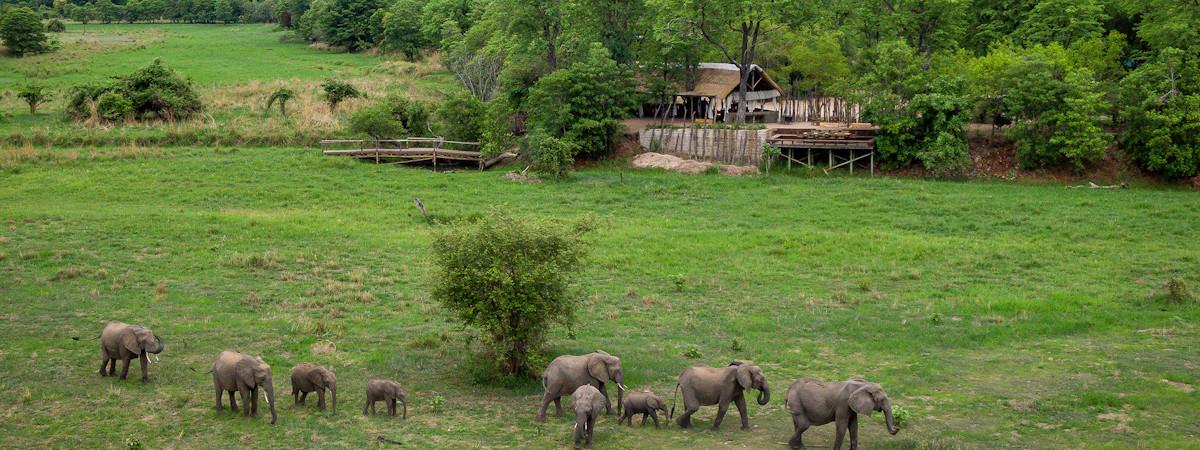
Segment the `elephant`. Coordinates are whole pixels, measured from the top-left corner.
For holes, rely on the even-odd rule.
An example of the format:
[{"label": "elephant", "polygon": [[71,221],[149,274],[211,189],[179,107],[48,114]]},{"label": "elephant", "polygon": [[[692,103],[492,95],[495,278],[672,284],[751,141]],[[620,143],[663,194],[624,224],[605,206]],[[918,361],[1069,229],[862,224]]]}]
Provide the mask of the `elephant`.
[{"label": "elephant", "polygon": [[325,390],[327,389],[331,392],[332,413],[336,415],[337,401],[337,382],[335,373],[330,369],[320,366],[307,363],[302,363],[292,368],[291,375],[292,391],[296,405],[303,405],[307,394],[315,391],[318,396],[318,408],[323,410],[325,406]]},{"label": "elephant", "polygon": [[389,380],[372,379],[367,382],[366,389],[366,402],[362,413],[366,415],[369,409],[371,414],[376,414],[375,403],[379,401],[384,401],[388,408],[388,413],[391,417],[396,415],[396,406],[398,400],[403,406],[403,418],[407,419],[407,409],[406,392],[399,383]]},{"label": "elephant", "polygon": [[[712,426],[713,431],[718,429],[726,413],[730,402],[734,402],[740,414],[742,431],[749,429],[749,425],[744,394],[745,390],[756,389],[760,391],[757,400],[758,405],[766,405],[770,399],[770,392],[765,376],[759,367],[744,361],[734,361],[724,368],[714,368],[706,366],[692,366],[684,370],[678,379],[675,396],[682,389],[684,401],[685,411],[676,421],[681,428],[691,428],[691,417],[701,406],[718,405],[718,411]],[[674,413],[675,406],[674,399],[668,421]]]},{"label": "elephant", "polygon": [[592,385],[586,384],[577,388],[572,395],[572,406],[576,415],[576,423],[574,427],[574,448],[591,448],[593,439],[595,423],[602,409],[607,410],[609,403],[607,398],[602,392]]},{"label": "elephant", "polygon": [[221,400],[223,391],[228,392],[231,411],[237,411],[237,406],[234,396],[235,391],[239,393],[243,404],[242,411],[244,416],[257,415],[258,392],[260,388],[264,389],[271,415],[271,424],[276,424],[277,418],[271,368],[260,358],[247,355],[235,351],[227,350],[220,353],[212,368],[213,382],[214,386],[217,410],[222,410]]},{"label": "elephant", "polygon": [[642,416],[641,424],[645,425],[647,418],[652,418],[657,429],[660,425],[656,411],[661,411],[666,415],[666,405],[665,401],[662,397],[647,391],[629,393],[625,398],[623,404],[624,409],[623,414],[619,419],[618,424],[624,421],[628,421],[628,426],[632,427],[633,416],[640,413]]},{"label": "elephant", "polygon": [[123,360],[123,366],[119,379],[126,379],[130,363],[133,358],[137,357],[141,365],[142,379],[143,384],[149,382],[148,370],[149,354],[160,354],[164,348],[163,341],[149,329],[141,326],[134,326],[119,322],[110,322],[100,334],[102,362],[99,372],[102,377],[115,375],[117,360]]},{"label": "elephant", "polygon": [[538,422],[544,422],[547,409],[551,401],[555,403],[557,416],[562,416],[561,397],[573,394],[578,387],[588,385],[595,387],[604,396],[606,412],[611,412],[611,406],[608,402],[608,398],[605,386],[610,380],[616,384],[618,395],[617,401],[618,415],[621,411],[622,396],[625,389],[623,382],[623,372],[620,359],[605,352],[599,350],[585,355],[565,355],[555,358],[545,369],[542,380],[545,391],[537,418]]},{"label": "elephant", "polygon": [[900,431],[895,425],[890,401],[879,384],[857,379],[840,382],[825,382],[808,378],[802,378],[790,385],[785,395],[784,406],[791,413],[795,432],[789,442],[790,448],[805,448],[801,435],[811,426],[817,426],[836,421],[836,433],[833,449],[840,449],[846,430],[850,430],[850,449],[858,449],[857,431],[859,414],[870,416],[873,411],[883,411],[890,435],[894,435]]}]

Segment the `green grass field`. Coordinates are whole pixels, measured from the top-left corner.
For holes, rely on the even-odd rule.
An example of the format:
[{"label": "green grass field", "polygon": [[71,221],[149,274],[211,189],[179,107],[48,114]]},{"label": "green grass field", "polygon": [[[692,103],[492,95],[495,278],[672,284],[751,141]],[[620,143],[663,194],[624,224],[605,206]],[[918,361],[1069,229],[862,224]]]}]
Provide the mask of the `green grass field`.
[{"label": "green grass field", "polygon": [[[150,448],[393,446],[378,437],[413,447],[562,447],[570,444],[571,418],[534,423],[540,386],[478,383],[478,365],[464,350],[466,333],[430,300],[430,228],[411,204],[416,196],[440,219],[468,218],[498,204],[521,215],[569,218],[591,211],[600,218],[582,287],[588,292],[574,340],[562,330],[551,335],[549,354],[577,354],[601,348],[622,357],[629,387],[669,395],[677,375],[690,364],[722,365],[735,358],[752,359],[764,368],[776,395],[769,406],[750,405],[752,432],[738,431],[735,415],[717,433],[705,430],[716,408],[702,409],[695,430],[616,427],[614,416],[600,421],[595,445],[604,448],[782,448],[791,432],[790,418],[780,407],[787,384],[801,375],[836,380],[860,376],[880,383],[913,416],[898,436],[887,436],[879,415],[862,423],[864,448],[1197,447],[1199,394],[1188,389],[1200,383],[1199,304],[1176,305],[1160,300],[1164,280],[1176,276],[1200,285],[1199,202],[1193,192],[1151,189],[1073,190],[1057,186],[828,177],[727,178],[599,168],[578,172],[568,182],[533,185],[502,181],[498,172],[435,173],[324,157],[311,148],[224,148],[55,150],[9,161],[0,172],[0,292],[4,305],[0,359],[7,372],[0,391],[0,447],[120,448],[132,436]],[[273,366],[279,395],[280,424],[213,411],[211,380],[204,372],[223,348],[260,354]],[[147,324],[168,343],[149,385],[99,377],[97,343],[70,339],[96,335],[108,319]],[[289,367],[307,361],[336,367],[343,403],[337,416],[290,405]],[[409,420],[361,416],[362,389],[368,377],[392,377],[407,385],[412,401]],[[805,435],[812,446],[832,445],[831,424]]]}]

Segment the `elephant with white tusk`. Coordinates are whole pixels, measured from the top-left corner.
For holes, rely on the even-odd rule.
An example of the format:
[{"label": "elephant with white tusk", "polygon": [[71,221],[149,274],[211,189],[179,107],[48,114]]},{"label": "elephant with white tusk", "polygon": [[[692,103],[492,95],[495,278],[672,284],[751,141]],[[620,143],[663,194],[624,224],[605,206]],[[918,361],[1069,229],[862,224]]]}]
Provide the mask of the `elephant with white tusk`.
[{"label": "elephant with white tusk", "polygon": [[258,395],[260,387],[264,391],[271,413],[271,424],[275,424],[277,419],[271,369],[261,358],[246,355],[238,352],[226,350],[220,353],[213,365],[212,371],[217,410],[222,410],[221,400],[223,392],[228,392],[231,411],[237,411],[237,406],[234,396],[235,391],[239,393],[243,403],[243,416],[257,415]]},{"label": "elephant with white tusk", "polygon": [[562,416],[561,397],[573,394],[580,386],[590,385],[596,388],[604,398],[606,413],[611,413],[611,404],[609,403],[605,385],[610,381],[617,385],[617,414],[621,412],[622,395],[625,390],[623,383],[623,372],[620,359],[605,352],[597,350],[595,352],[580,356],[566,355],[555,358],[544,371],[543,380],[544,393],[540,410],[536,420],[544,423],[547,408],[551,402],[555,403],[557,416]]},{"label": "elephant with white tusk", "polygon": [[[730,402],[736,404],[741,420],[741,428],[745,430],[749,429],[749,425],[744,392],[751,389],[759,390],[757,401],[759,405],[766,405],[770,400],[770,391],[765,376],[759,367],[748,362],[734,361],[724,368],[714,368],[706,366],[693,366],[686,369],[679,377],[676,390],[683,393],[685,410],[676,421],[681,428],[691,428],[691,417],[701,406],[718,405],[718,411],[712,425],[713,430],[718,429],[726,413]],[[673,416],[675,405],[673,400],[670,416]]]},{"label": "elephant with white tusk", "polygon": [[101,376],[110,376],[115,374],[117,360],[124,361],[119,379],[126,379],[130,363],[133,358],[138,357],[141,367],[143,384],[149,382],[148,369],[149,355],[161,353],[164,348],[163,340],[147,328],[118,322],[112,322],[105,327],[100,336],[101,346],[102,364],[99,371]]},{"label": "elephant with white tusk", "polygon": [[785,396],[784,406],[792,415],[794,426],[794,434],[789,443],[791,448],[805,449],[801,435],[811,426],[817,426],[836,421],[836,432],[833,449],[840,449],[845,433],[849,429],[851,449],[858,449],[857,431],[859,414],[870,416],[873,411],[883,411],[888,430],[893,436],[900,431],[895,425],[890,401],[879,384],[856,379],[843,382],[826,382],[808,378],[795,381],[788,389]]}]

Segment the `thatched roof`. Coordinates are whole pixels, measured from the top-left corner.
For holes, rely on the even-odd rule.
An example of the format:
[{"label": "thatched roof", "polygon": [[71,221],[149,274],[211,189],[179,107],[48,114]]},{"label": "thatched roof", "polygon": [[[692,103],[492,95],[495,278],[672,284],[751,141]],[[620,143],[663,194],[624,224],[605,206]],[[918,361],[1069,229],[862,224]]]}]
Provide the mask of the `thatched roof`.
[{"label": "thatched roof", "polygon": [[[737,91],[740,82],[738,69],[736,65],[725,63],[701,63],[697,69],[697,76],[694,88],[677,94],[683,96],[715,97],[722,100]],[[756,65],[752,65],[751,83],[758,79],[762,79],[757,86],[753,86],[749,89],[753,93],[746,98],[753,100],[758,100],[777,97],[780,95],[781,89],[762,68]]]}]

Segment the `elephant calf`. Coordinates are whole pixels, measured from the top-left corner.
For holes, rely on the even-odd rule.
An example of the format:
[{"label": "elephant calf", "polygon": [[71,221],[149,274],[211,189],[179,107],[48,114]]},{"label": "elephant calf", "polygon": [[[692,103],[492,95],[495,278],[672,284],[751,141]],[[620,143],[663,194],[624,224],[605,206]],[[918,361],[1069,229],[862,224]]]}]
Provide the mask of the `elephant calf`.
[{"label": "elephant calf", "polygon": [[379,401],[384,401],[388,407],[388,414],[395,417],[396,413],[397,400],[403,405],[403,418],[407,418],[407,411],[406,392],[399,383],[389,380],[372,379],[367,382],[366,389],[366,401],[363,411],[364,415],[368,414],[368,408],[371,414],[376,414],[375,403]]},{"label": "elephant calf", "polygon": [[260,388],[264,391],[270,408],[271,418],[271,424],[275,424],[277,420],[275,405],[275,393],[273,387],[271,368],[261,358],[243,354],[235,351],[226,350],[220,353],[211,370],[215,390],[216,410],[222,410],[221,400],[223,392],[228,392],[230,408],[236,412],[237,406],[234,396],[235,391],[239,393],[243,404],[243,416],[257,415],[258,395]]},{"label": "elephant calf", "polygon": [[596,419],[605,412],[608,407],[607,398],[596,388],[590,385],[583,385],[576,389],[572,395],[572,405],[576,414],[576,423],[574,427],[574,448],[591,448],[593,438]]},{"label": "elephant calf", "polygon": [[625,387],[623,383],[623,370],[620,359],[603,351],[598,350],[585,355],[563,355],[556,358],[545,369],[542,380],[544,392],[541,406],[536,420],[544,423],[547,408],[552,401],[555,405],[557,415],[562,416],[561,397],[571,395],[582,385],[594,385],[605,399],[606,412],[611,411],[605,385],[611,382],[616,385],[618,416],[621,411],[622,397]]},{"label": "elephant calf", "polygon": [[628,426],[632,427],[633,416],[637,414],[642,414],[641,424],[645,425],[648,417],[653,419],[656,428],[660,427],[656,411],[661,411],[666,415],[666,404],[664,398],[647,391],[630,393],[624,400],[623,405],[623,413],[618,422],[618,425],[624,421],[628,421]]},{"label": "elephant calf", "polygon": [[893,436],[900,431],[895,425],[890,401],[880,385],[862,380],[851,380],[843,382],[826,382],[807,378],[796,381],[789,387],[785,395],[784,406],[792,415],[795,433],[788,443],[793,448],[805,448],[801,435],[811,426],[817,426],[836,421],[836,432],[833,449],[840,449],[846,430],[850,431],[850,449],[858,449],[857,431],[859,414],[870,416],[873,411],[880,411],[884,413],[888,430]]},{"label": "elephant calf", "polygon": [[138,357],[141,367],[143,384],[149,382],[148,371],[148,354],[157,354],[162,352],[164,348],[162,340],[150,330],[144,327],[130,325],[119,322],[112,322],[105,327],[100,336],[101,346],[102,364],[99,371],[101,377],[115,375],[117,361],[122,360],[123,364],[119,379],[126,379],[130,363],[134,357]]},{"label": "elephant calf", "polygon": [[337,402],[337,396],[336,375],[332,370],[324,367],[307,363],[303,363],[293,367],[291,374],[292,392],[296,405],[303,405],[307,394],[311,392],[316,392],[318,396],[318,408],[323,410],[325,406],[325,390],[327,389],[331,391],[332,413],[336,414]]}]

